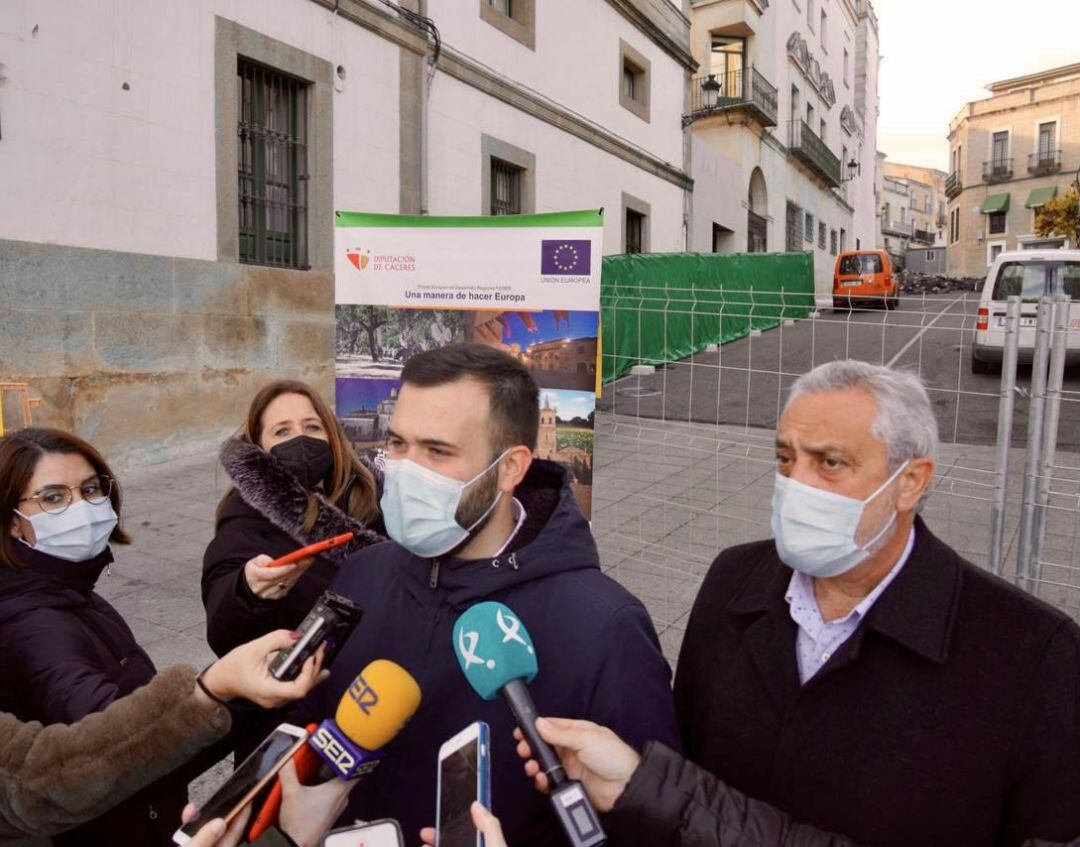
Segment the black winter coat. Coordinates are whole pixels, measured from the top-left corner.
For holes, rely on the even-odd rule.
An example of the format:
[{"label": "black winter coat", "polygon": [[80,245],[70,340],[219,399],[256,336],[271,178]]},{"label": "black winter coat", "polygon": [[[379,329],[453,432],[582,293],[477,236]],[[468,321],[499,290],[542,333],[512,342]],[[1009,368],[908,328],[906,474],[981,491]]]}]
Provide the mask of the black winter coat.
[{"label": "black winter coat", "polygon": [[336,573],[337,565],[320,556],[283,599],[261,599],[252,593],[244,576],[244,564],[257,555],[264,554],[276,558],[297,550],[301,545],[243,499],[235,488],[228,496],[217,521],[215,535],[205,551],[202,578],[202,596],[207,615],[207,640],[219,657],[237,646],[279,628],[294,629],[302,621],[320,595],[329,587]]},{"label": "black winter coat", "polygon": [[[93,590],[99,576],[113,558],[108,548],[95,558],[79,564],[57,559],[19,543],[15,547],[24,567],[0,572],[0,708],[24,721],[38,721],[44,724],[72,723],[105,707],[150,681],[157,671],[118,612]],[[134,847],[159,847],[170,842],[186,798],[186,781],[177,773],[156,782],[100,817],[53,839],[55,844],[76,847],[115,847],[119,842]]]},{"label": "black winter coat", "polygon": [[463,611],[484,599],[505,602],[519,617],[535,643],[539,672],[529,687],[540,714],[589,719],[610,727],[635,747],[653,739],[679,747],[668,665],[663,658],[654,628],[642,603],[600,570],[596,545],[571,491],[565,470],[551,462],[535,461],[515,494],[526,510],[526,519],[507,551],[494,559],[419,558],[392,541],[364,549],[344,563],[333,588],[363,606],[365,615],[333,664],[330,678],[301,702],[295,721],[301,725],[334,715],[338,702],[359,671],[375,659],[389,659],[402,665],[417,681],[423,694],[419,711],[386,747],[386,757],[351,796],[343,820],[394,817],[412,842],[421,827],[435,824],[437,755],[441,744],[473,721],[485,720],[491,729],[492,800],[510,845],[566,844],[548,804],[526,778],[512,738],[514,719],[503,700],[483,701],[461,672],[452,643],[452,626]]},{"label": "black winter coat", "polygon": [[1080,834],[1080,628],[1066,616],[966,562],[932,535],[920,518],[910,559],[855,632],[812,679],[800,686],[796,663],[796,628],[784,598],[792,572],[779,561],[772,540],[727,549],[714,561],[695,602],[680,656],[675,691],[684,744],[690,759],[744,794],[770,804],[798,820],[867,845],[902,844],[959,847],[1013,847],[1032,837],[1064,842]]},{"label": "black winter coat", "polygon": [[714,776],[658,742],[649,742],[644,751],[642,761],[613,808],[605,817],[604,825],[610,839],[617,843],[647,844],[651,847],[857,847],[845,837],[821,831],[794,821],[778,809],[748,797],[724,784]]},{"label": "black winter coat", "polygon": [[[613,808],[603,819],[609,839],[618,843],[648,844],[652,847],[861,847],[843,835],[825,832],[795,821],[776,808],[744,795],[722,782],[713,775],[658,742],[650,742],[646,747],[641,762]],[[1065,846],[1035,839],[1024,847],[1080,847],[1079,838]]]}]

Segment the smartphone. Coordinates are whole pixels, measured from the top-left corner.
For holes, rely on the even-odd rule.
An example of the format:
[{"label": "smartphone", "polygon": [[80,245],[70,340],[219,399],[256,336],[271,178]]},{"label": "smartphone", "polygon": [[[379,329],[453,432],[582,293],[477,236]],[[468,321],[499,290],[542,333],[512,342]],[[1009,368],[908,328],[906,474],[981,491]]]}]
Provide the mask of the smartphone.
[{"label": "smartphone", "polygon": [[269,666],[270,674],[279,681],[292,681],[298,676],[305,662],[322,644],[326,644],[322,668],[328,668],[342,646],[359,623],[363,614],[362,609],[347,598],[327,590],[320,597],[298,628],[300,636],[290,649],[280,650]]},{"label": "smartphone", "polygon": [[266,567],[280,567],[320,553],[353,540],[355,533],[347,532],[306,546],[276,559],[267,564]]},{"label": "smartphone", "polygon": [[224,818],[228,824],[277,773],[306,741],[308,734],[304,728],[288,724],[281,724],[237,767],[228,779],[199,810],[196,816],[173,834],[173,841],[179,845],[187,844],[205,823],[216,818]]},{"label": "smartphone", "polygon": [[400,826],[396,820],[384,819],[350,827],[333,830],[325,836],[322,847],[404,847],[404,841]]},{"label": "smartphone", "polygon": [[472,822],[471,805],[477,800],[490,809],[491,803],[489,726],[478,720],[445,742],[440,748],[438,757],[437,820],[436,847],[483,847],[485,841]]}]

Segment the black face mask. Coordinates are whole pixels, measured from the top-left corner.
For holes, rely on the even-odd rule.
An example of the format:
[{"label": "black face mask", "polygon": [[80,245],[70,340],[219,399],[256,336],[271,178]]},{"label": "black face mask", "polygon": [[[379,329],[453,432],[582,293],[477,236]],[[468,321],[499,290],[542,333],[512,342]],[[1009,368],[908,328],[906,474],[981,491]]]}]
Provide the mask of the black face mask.
[{"label": "black face mask", "polygon": [[334,470],[334,460],[330,445],[327,441],[304,435],[300,435],[272,447],[269,452],[277,460],[307,489],[313,489],[321,482],[329,483],[329,479]]}]

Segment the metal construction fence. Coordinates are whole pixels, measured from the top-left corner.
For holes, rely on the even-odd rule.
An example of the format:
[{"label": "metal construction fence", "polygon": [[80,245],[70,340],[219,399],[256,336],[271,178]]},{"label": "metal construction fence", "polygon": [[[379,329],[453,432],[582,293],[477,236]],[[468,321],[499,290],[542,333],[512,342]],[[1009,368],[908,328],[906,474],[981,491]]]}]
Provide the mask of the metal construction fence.
[{"label": "metal construction fence", "polygon": [[[903,297],[895,311],[873,302],[850,309],[817,309],[813,294],[785,294],[785,300],[808,317],[779,319],[772,330],[751,329],[745,338],[693,351],[679,360],[643,364],[637,347],[604,349],[625,375],[606,386],[597,407],[593,520],[604,568],[643,599],[652,615],[669,659],[675,660],[694,597],[709,564],[724,547],[770,536],[770,507],[775,467],[775,429],[791,382],[817,365],[838,358],[854,358],[912,370],[926,383],[942,441],[935,481],[922,513],[932,531],[969,560],[996,572],[1080,619],[1080,381],[1065,370],[1065,354],[1080,329],[1070,325],[1068,302],[1040,302],[1033,366],[1015,363],[1032,358],[1027,346],[1017,344],[1033,304],[1010,303],[1008,316],[998,316],[1007,338],[1001,372],[971,360],[979,307],[977,293],[950,292]],[[662,298],[652,286],[647,297],[624,296],[604,316],[625,336],[627,326],[688,324],[692,336],[700,319],[716,324],[719,314],[705,316],[691,289],[668,285]],[[749,322],[758,303],[750,291],[727,290],[722,307],[725,317]]]}]

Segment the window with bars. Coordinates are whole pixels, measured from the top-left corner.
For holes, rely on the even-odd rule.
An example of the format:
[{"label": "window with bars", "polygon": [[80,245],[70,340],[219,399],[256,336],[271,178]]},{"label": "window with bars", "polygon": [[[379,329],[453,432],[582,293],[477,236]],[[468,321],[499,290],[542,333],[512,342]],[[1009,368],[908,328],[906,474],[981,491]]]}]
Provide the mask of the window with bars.
[{"label": "window with bars", "polygon": [[818,227],[818,248],[824,250],[826,247],[826,224],[823,222],[819,222]]},{"label": "window with bars", "polygon": [[1054,155],[1056,143],[1056,122],[1047,122],[1039,124],[1038,131],[1038,148],[1039,160],[1043,161],[1051,159]]},{"label": "window with bars", "polygon": [[805,212],[804,231],[804,239],[812,245],[814,241],[814,233],[815,229],[814,220],[814,215],[809,212]]},{"label": "window with bars", "polygon": [[492,157],[491,162],[491,180],[490,214],[498,216],[522,214],[522,186],[524,169],[499,159]]},{"label": "window with bars", "polygon": [[803,238],[802,228],[803,224],[803,211],[798,205],[788,201],[786,205],[786,242],[785,246],[786,252],[797,252],[801,250]]},{"label": "window with bars", "polygon": [[633,253],[642,253],[644,249],[644,237],[645,215],[632,209],[627,208],[625,214],[625,245],[624,252],[628,254]]},{"label": "window with bars", "polygon": [[830,231],[830,251],[831,255],[836,255],[838,248],[838,232],[834,229]]},{"label": "window with bars", "polygon": [[241,57],[237,66],[239,217],[239,260],[244,263],[293,268],[308,268],[307,207],[307,83]]}]

